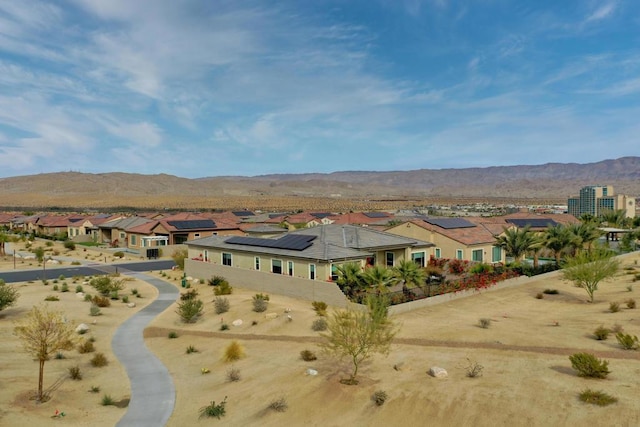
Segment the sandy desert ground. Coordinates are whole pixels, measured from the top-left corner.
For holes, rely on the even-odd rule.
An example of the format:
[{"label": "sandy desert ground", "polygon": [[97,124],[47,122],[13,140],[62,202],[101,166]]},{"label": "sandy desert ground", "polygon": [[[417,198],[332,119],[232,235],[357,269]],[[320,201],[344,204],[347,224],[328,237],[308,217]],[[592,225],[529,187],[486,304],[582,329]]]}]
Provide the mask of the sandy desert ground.
[{"label": "sandy desert ground", "polygon": [[[228,297],[232,309],[220,316],[214,313],[212,288],[204,284],[193,284],[206,304],[204,317],[194,324],[182,325],[173,307],[161,314],[145,331],[147,346],[166,364],[176,384],[176,406],[168,426],[220,424],[238,426],[254,425],[363,426],[463,426],[561,426],[565,425],[640,426],[640,352],[622,350],[614,338],[599,342],[591,336],[595,327],[620,325],[626,332],[640,336],[640,309],[627,309],[624,301],[630,298],[640,299],[640,283],[631,280],[640,270],[640,253],[624,259],[623,265],[633,270],[623,271],[615,281],[601,284],[594,304],[586,303],[586,292],[556,278],[535,279],[523,286],[488,292],[393,317],[402,326],[388,357],[375,356],[361,368],[358,386],[342,385],[338,380],[348,375],[350,366],[321,353],[317,346],[321,336],[309,328],[316,317],[309,302],[272,295],[267,312],[253,313],[250,291],[237,289]],[[112,426],[127,409],[99,404],[104,393],[124,402],[129,396],[129,381],[108,347],[116,326],[154,298],[154,288],[142,282],[130,281],[127,289],[136,288],[144,295],[133,310],[117,302],[96,318],[89,316],[88,304],[76,298],[73,292],[56,293],[40,282],[16,284],[22,294],[17,305],[0,313],[0,358],[3,368],[0,372],[0,425],[49,425],[54,422],[75,426]],[[92,368],[88,362],[92,355],[65,352],[65,359],[46,362],[45,388],[56,385],[49,402],[37,405],[27,397],[37,387],[37,363],[21,350],[18,340],[12,335],[13,323],[49,294],[57,294],[61,301],[52,303],[67,313],[70,322],[89,322],[97,350],[105,353],[111,362],[106,368]],[[575,375],[567,356],[579,351],[588,351],[609,360],[612,373],[604,380],[588,380]],[[588,405],[578,401],[577,394],[586,388],[605,391],[620,400],[607,408]],[[221,420],[198,418],[200,407],[227,397],[226,414]],[[222,352],[233,339],[239,341],[246,351],[246,357],[232,364],[221,362]],[[469,359],[485,366],[480,378],[467,378],[465,366]],[[288,404],[287,412],[276,412],[267,408],[270,402],[283,396]],[[67,379],[68,366],[79,365],[85,377],[78,382]],[[389,395],[385,405],[378,407],[371,400],[372,392],[383,389]],[[435,379],[426,373],[433,365],[447,369],[449,378]],[[300,351],[310,349],[318,355],[318,361],[306,362],[300,358]],[[241,381],[228,382],[227,373],[231,367],[240,370]],[[220,323],[230,323],[242,318],[243,324],[220,332]],[[179,272],[167,272],[164,278],[179,286]],[[537,300],[536,294],[548,288],[561,292]],[[608,311],[611,300],[621,302],[621,310],[615,314]],[[493,319],[488,330],[478,327],[479,318]],[[62,419],[50,419],[56,409],[68,414]],[[13,269],[12,262],[3,261],[0,268]],[[87,392],[93,386],[100,386],[100,394]],[[186,354],[187,346],[194,346],[199,352]],[[318,371],[316,377],[305,373],[310,367]],[[170,331],[178,332],[176,340],[167,338]],[[268,320],[264,313],[278,315]],[[292,320],[284,312],[289,309]]]}]

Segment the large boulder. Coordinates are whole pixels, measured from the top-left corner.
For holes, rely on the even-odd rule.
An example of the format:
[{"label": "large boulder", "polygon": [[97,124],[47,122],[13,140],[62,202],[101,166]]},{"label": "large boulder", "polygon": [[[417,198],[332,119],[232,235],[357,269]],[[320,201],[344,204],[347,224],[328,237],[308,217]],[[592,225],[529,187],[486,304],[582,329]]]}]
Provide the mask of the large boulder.
[{"label": "large boulder", "polygon": [[440,367],[435,366],[430,368],[428,372],[430,376],[434,377],[435,378],[446,378],[448,377],[448,373],[445,369]]},{"label": "large boulder", "polygon": [[79,334],[83,334],[87,332],[90,329],[88,325],[84,323],[81,323],[76,327],[75,332]]}]

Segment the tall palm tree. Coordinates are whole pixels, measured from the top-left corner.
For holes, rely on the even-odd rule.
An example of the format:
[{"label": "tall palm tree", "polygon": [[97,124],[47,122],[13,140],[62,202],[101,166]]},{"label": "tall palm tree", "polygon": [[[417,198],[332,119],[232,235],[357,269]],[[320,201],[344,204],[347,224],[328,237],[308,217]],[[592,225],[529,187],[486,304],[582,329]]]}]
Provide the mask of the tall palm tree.
[{"label": "tall palm tree", "polygon": [[349,262],[338,266],[337,267],[337,274],[338,278],[336,282],[337,284],[346,295],[351,295],[362,287],[364,283],[362,279],[362,269],[360,264],[356,262]]},{"label": "tall palm tree", "polygon": [[594,223],[586,223],[584,222],[579,224],[572,224],[567,226],[574,237],[573,248],[572,252],[575,256],[578,250],[586,248],[590,252],[594,242],[602,236],[603,232],[597,228]]},{"label": "tall palm tree", "polygon": [[603,223],[610,227],[624,227],[627,221],[626,215],[626,211],[622,209],[623,210],[609,210],[602,213],[601,218]]},{"label": "tall palm tree", "polygon": [[394,285],[398,280],[393,271],[385,266],[376,265],[366,269],[362,275],[362,279],[367,286],[372,289],[376,289],[379,294],[386,292],[390,286]]},{"label": "tall palm tree", "polygon": [[403,290],[406,293],[408,289],[418,286],[421,287],[425,284],[426,276],[425,271],[412,260],[401,260],[396,266],[391,269],[395,277],[402,282]]},{"label": "tall palm tree", "polygon": [[568,227],[561,225],[557,225],[555,226],[549,226],[545,232],[544,237],[544,246],[553,252],[557,265],[559,265],[562,254],[564,251],[573,246],[575,247],[576,238]]},{"label": "tall palm tree", "polygon": [[516,262],[522,261],[527,253],[535,247],[538,243],[535,234],[531,231],[529,226],[522,228],[504,228],[503,234],[495,236],[496,241],[496,245],[504,249],[507,255],[513,257]]}]

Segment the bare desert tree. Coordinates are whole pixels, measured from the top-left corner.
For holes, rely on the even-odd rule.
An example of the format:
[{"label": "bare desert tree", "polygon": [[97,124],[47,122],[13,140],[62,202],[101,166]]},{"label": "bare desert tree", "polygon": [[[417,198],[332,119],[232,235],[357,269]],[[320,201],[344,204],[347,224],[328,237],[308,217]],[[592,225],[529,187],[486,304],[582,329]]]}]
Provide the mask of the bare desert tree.
[{"label": "bare desert tree", "polygon": [[594,302],[594,294],[597,289],[599,283],[605,280],[613,278],[618,272],[620,267],[620,261],[614,257],[612,253],[604,249],[598,249],[590,251],[581,251],[575,256],[568,259],[562,271],[563,278],[574,283],[575,286],[585,289],[589,297],[589,302]]},{"label": "bare desert tree", "polygon": [[49,360],[53,354],[61,350],[69,350],[73,348],[77,339],[73,326],[65,321],[63,313],[51,309],[46,305],[34,306],[23,321],[15,326],[14,333],[22,342],[24,350],[36,359],[39,363],[39,370],[38,389],[36,398],[39,403],[47,399],[43,391],[43,379],[45,362]]}]

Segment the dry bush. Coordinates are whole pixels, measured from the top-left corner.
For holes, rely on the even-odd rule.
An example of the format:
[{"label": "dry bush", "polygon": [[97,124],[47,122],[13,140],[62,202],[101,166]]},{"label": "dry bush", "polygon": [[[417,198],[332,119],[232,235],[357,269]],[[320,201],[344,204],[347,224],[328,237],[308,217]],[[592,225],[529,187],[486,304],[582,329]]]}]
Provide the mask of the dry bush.
[{"label": "dry bush", "polygon": [[227,362],[231,362],[239,360],[245,356],[244,348],[238,342],[234,340],[227,347],[224,352],[223,361]]}]

